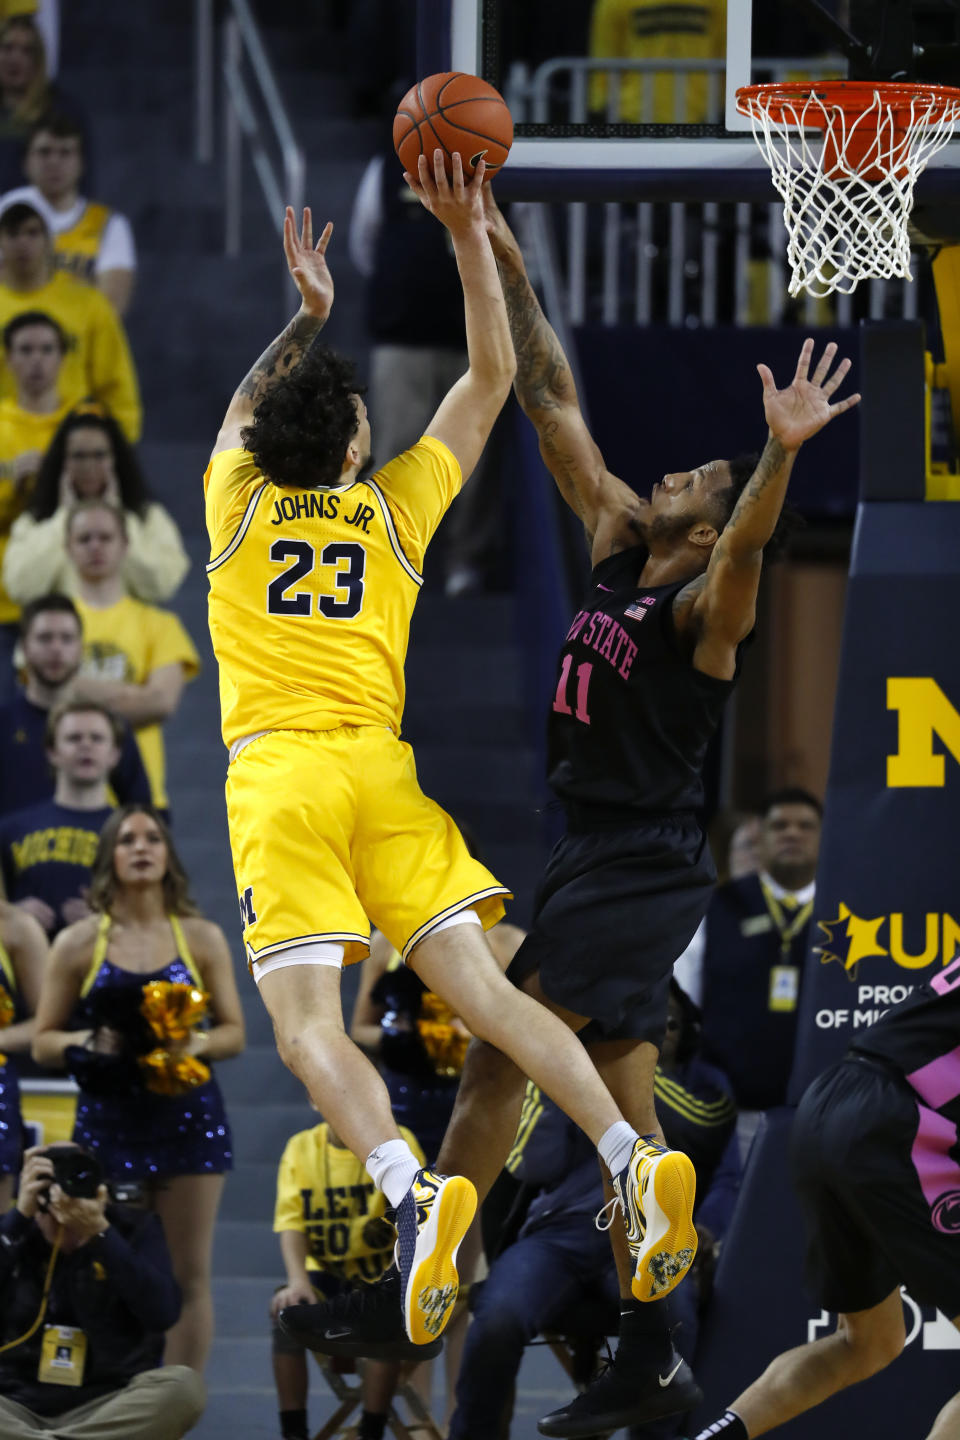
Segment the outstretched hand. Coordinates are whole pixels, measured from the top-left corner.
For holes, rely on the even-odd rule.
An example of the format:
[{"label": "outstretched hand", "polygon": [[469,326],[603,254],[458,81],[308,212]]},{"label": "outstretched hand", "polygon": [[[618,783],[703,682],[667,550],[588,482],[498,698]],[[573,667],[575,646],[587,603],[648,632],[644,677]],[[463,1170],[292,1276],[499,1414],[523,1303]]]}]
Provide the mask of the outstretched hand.
[{"label": "outstretched hand", "polygon": [[461,233],[484,221],[483,191],[484,159],[478,160],[473,177],[469,183],[465,181],[461,157],[457,151],[452,156],[452,181],[446,174],[443,151],[438,148],[434,150],[432,171],[427,157],[423,154],[419,155],[417,175],[404,171],[405,181],[427,210],[442,222],[452,234]]},{"label": "outstretched hand", "polygon": [[777,390],[773,375],[766,365],[758,364],[757,369],[762,381],[765,416],[771,433],[787,451],[794,450],[838,415],[856,406],[862,397],[858,393],[831,404],[831,398],[849,371],[851,362],[848,358],[842,359],[834,371],[830,373],[837,349],[835,341],[828,344],[812,378],[807,378],[814,347],[814,339],[808,338],[803,344],[793,382],[783,390]]},{"label": "outstretched hand", "polygon": [[297,235],[296,218],[292,207],[286,207],[283,231],[284,250],[290,274],[301,296],[303,311],[325,321],[332,307],[334,294],[333,281],[325,259],[326,249],[333,232],[333,222],[328,222],[315,246],[313,242],[312,214],[309,207],[304,207],[300,236]]}]

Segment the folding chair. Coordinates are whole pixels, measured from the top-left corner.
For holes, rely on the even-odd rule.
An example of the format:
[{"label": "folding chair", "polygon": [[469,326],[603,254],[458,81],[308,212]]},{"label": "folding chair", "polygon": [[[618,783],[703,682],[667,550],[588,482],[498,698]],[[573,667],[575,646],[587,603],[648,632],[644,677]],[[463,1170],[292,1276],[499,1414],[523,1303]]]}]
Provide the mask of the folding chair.
[{"label": "folding chair", "polygon": [[[350,1418],[362,1408],[362,1373],[356,1361],[338,1359],[317,1353],[314,1357],[339,1404],[336,1410],[313,1436],[313,1440],[334,1440],[334,1436],[353,1440],[358,1425],[349,1423]],[[412,1373],[416,1366],[403,1368],[387,1417],[387,1426],[396,1440],[409,1440],[416,1434],[427,1440],[443,1440],[443,1436],[427,1405],[412,1383]],[[396,1411],[396,1399],[401,1399],[413,1418],[404,1420]]]}]

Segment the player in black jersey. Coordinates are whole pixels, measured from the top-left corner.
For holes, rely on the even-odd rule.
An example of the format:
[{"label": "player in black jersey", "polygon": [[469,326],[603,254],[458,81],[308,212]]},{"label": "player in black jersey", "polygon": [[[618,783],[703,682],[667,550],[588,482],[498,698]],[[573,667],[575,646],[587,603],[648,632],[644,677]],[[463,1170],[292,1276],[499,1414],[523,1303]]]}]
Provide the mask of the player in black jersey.
[{"label": "player in black jersey", "polygon": [[[615,1361],[589,1390],[539,1423],[545,1435],[586,1437],[688,1410],[701,1398],[692,1374],[672,1347],[664,1305],[654,1305],[679,1283],[696,1255],[693,1170],[687,1158],[664,1147],[655,1112],[653,1080],[664,1027],[671,967],[691,939],[706,909],[716,876],[699,820],[703,758],[739,669],[739,648],[753,627],[763,550],[777,527],[795,455],[803,442],[860,399],[831,400],[850,367],[829,344],[810,379],[813,340],[804,343],[793,382],[780,392],[767,366],[759,365],[769,437],[761,457],[739,467],[721,459],[662,478],[647,500],[609,472],[584,422],[566,357],[528,282],[519,248],[487,188],[484,201],[517,359],[516,394],[539,436],[541,452],[563,495],[584,523],[594,566],[589,592],[566,637],[549,718],[549,780],[567,811],[567,833],[553,852],[537,896],[533,926],[510,967],[511,978],[575,1029],[640,1139],[629,1158],[642,1203],[625,1207],[626,1226],[609,1226],[623,1294],[620,1340]],[[438,1163],[443,1173],[467,1174],[483,1198],[503,1166],[516,1132],[525,1079],[508,1058],[488,1045],[472,1045]],[[323,1316],[331,1336],[384,1333],[371,1312],[380,1302],[369,1295],[355,1314],[327,1306]],[[641,1257],[635,1276],[627,1241]],[[622,1200],[609,1188],[611,1211]]]},{"label": "player in black jersey", "polygon": [[[696,1440],[739,1440],[759,1436],[882,1369],[899,1355],[906,1341],[900,1284],[920,1303],[933,1304],[960,1328],[960,1073],[957,1062],[960,1027],[960,957],[858,1036],[842,1061],[815,1079],[800,1101],[791,1138],[793,1173],[807,1231],[809,1284],[823,1309],[840,1313],[836,1332],[778,1356],[717,1422],[703,1430]],[[928,1440],[954,1440],[960,1432],[959,1394],[940,1410]]]}]

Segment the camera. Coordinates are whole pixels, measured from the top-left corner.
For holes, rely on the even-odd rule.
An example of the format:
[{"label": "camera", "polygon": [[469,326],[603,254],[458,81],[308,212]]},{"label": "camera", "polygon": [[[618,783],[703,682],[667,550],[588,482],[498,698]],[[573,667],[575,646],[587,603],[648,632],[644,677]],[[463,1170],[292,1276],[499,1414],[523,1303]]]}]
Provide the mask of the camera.
[{"label": "camera", "polygon": [[53,1166],[53,1182],[59,1185],[64,1194],[70,1197],[91,1199],[96,1197],[99,1187],[103,1182],[103,1173],[98,1160],[86,1151],[72,1145],[53,1144],[47,1147],[44,1153],[51,1161]]}]

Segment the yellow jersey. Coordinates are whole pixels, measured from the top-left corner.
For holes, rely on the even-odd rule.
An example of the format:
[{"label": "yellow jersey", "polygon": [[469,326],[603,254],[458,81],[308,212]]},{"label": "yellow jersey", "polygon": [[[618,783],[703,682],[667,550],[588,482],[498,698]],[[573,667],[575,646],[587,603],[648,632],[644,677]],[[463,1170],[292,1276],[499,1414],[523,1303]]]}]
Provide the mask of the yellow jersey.
[{"label": "yellow jersey", "polygon": [[[39,415],[22,409],[12,397],[0,398],[0,573],[13,521],[22,513],[29,498],[30,486],[17,486],[14,476],[14,463],[20,455],[30,451],[45,452],[57,427],[71,407],[64,402],[52,413]],[[18,618],[20,610],[0,582],[0,623],[11,623]]]},{"label": "yellow jersey", "polygon": [[[598,0],[592,11],[589,52],[592,58],[627,58],[652,61],[662,59],[695,61],[723,58],[726,44],[726,0],[676,0],[668,5],[659,0]],[[620,75],[619,103],[614,119],[622,122],[671,123],[700,123],[721,118],[724,96],[724,75],[718,71],[714,78],[713,95],[718,114],[708,115],[709,82],[706,73],[694,69],[688,72],[656,71],[640,74],[627,72]],[[589,96],[590,110],[606,110],[608,77],[598,71],[591,76]]]},{"label": "yellow jersey", "polygon": [[213,456],[205,476],[206,520],[211,544],[209,622],[214,651],[219,664],[223,739],[228,747],[243,737],[268,730],[328,730],[343,726],[379,725],[399,734],[404,700],[404,666],[410,621],[422,581],[421,568],[428,543],[461,484],[460,464],[450,450],[436,438],[425,437],[370,478],[342,486],[294,489],[267,482],[246,450],[230,449]]},{"label": "yellow jersey", "polygon": [[[131,684],[143,684],[155,670],[170,664],[181,663],[187,680],[193,679],[199,671],[199,656],[189,635],[176,615],[128,596],[111,606],[96,610],[76,596],[74,601],[82,623],[84,640],[83,673]],[[165,809],[168,803],[165,785],[165,758],[161,724],[153,724],[136,729],[135,734],[150,784],[152,804]]]},{"label": "yellow jersey", "polygon": [[[107,407],[132,443],[139,439],[142,414],[137,378],[123,326],[108,299],[97,289],[58,269],[44,285],[29,291],[20,291],[0,282],[0,330],[18,314],[37,310],[51,315],[65,332],[68,347],[58,379],[58,389],[62,399],[72,405],[91,397]],[[15,384],[5,360],[0,355],[0,397],[15,395]]]},{"label": "yellow jersey", "polygon": [[[377,1280],[392,1262],[396,1235],[393,1226],[383,1218],[387,1199],[376,1187],[360,1161],[350,1151],[330,1142],[327,1122],[293,1135],[284,1149],[278,1173],[273,1232],[298,1231],[308,1236],[307,1269],[320,1270],[346,1279]],[[400,1132],[422,1166],[425,1162],[420,1146],[410,1130],[400,1126]]]},{"label": "yellow jersey", "polygon": [[71,226],[54,234],[53,241],[57,267],[88,283],[95,283],[95,268],[105,229],[112,213],[110,207],[98,202],[86,201],[79,219]]}]

